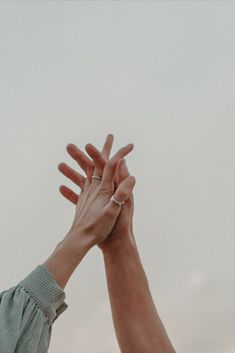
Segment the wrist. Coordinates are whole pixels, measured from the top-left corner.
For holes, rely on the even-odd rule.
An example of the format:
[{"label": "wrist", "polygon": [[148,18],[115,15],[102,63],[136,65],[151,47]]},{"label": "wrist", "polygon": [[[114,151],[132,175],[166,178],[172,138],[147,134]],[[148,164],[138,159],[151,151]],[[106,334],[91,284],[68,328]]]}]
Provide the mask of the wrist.
[{"label": "wrist", "polygon": [[64,289],[70,277],[78,265],[78,264],[81,260],[79,261],[77,257],[71,256],[71,252],[69,252],[65,249],[58,246],[46,260],[43,264],[51,273],[54,277],[54,278],[60,287]]},{"label": "wrist", "polygon": [[88,237],[84,236],[80,233],[78,231],[70,230],[66,235],[62,241],[57,245],[56,249],[58,249],[63,252],[68,254],[69,255],[74,258],[78,258],[78,259],[84,256],[90,249],[94,244],[92,244],[92,243]]},{"label": "wrist", "polygon": [[113,257],[120,256],[124,253],[131,251],[138,251],[136,243],[133,235],[129,233],[125,235],[124,235],[120,238],[118,238],[107,244],[101,248],[104,257]]},{"label": "wrist", "polygon": [[[60,287],[65,288],[66,285],[70,277],[77,267],[90,248],[91,247],[88,243],[81,241],[78,235],[69,231],[62,241],[58,243],[53,252],[43,264],[52,274]],[[81,237],[81,240],[83,240],[83,237]]]}]

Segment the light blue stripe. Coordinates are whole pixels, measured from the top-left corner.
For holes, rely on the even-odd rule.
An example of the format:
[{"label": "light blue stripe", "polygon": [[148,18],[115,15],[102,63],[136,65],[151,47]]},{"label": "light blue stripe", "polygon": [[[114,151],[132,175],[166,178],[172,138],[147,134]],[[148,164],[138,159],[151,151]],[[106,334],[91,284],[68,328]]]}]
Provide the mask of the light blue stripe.
[{"label": "light blue stripe", "polygon": [[8,289],[0,293],[0,353],[45,353],[48,351],[52,330],[52,325],[57,318],[66,310],[68,306],[65,302],[65,291],[58,285],[53,276],[43,265],[38,265],[35,269],[15,286]]}]

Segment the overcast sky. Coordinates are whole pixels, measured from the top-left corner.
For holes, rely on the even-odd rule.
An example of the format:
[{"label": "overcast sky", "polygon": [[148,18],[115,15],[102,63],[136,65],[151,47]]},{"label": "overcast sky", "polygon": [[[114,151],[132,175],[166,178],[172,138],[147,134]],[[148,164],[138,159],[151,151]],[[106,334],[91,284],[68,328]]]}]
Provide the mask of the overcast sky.
[{"label": "overcast sky", "polygon": [[[113,133],[115,138],[113,153],[121,146],[133,142],[135,147],[127,159],[130,172],[136,177],[134,226],[135,236],[158,311],[177,353],[231,353],[235,351],[235,284],[234,280],[235,264],[234,220],[235,192],[234,186],[235,174],[234,162],[235,118],[234,113],[235,73],[235,3],[230,1],[59,1],[0,1],[0,94],[1,224],[1,251],[0,256],[1,276],[0,291],[13,286],[46,258],[70,228],[74,215],[74,206],[59,194],[59,185],[64,184],[79,192],[56,168],[63,161],[80,170],[66,151],[66,145],[71,142],[83,149],[86,143],[90,142],[101,148],[107,133]],[[102,255],[98,248],[93,248],[76,271],[66,288],[66,301],[69,307],[54,324],[50,353],[119,353],[113,328],[106,287]]]}]

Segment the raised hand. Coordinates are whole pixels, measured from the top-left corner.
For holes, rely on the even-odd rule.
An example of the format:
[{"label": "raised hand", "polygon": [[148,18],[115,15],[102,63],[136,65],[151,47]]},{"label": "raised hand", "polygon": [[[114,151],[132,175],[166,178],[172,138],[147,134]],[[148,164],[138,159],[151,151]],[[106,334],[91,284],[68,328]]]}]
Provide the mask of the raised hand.
[{"label": "raised hand", "polygon": [[[133,229],[134,197],[132,191],[129,198],[122,207],[120,213],[114,226],[106,239],[97,245],[104,251],[112,247],[120,244],[120,240],[130,240],[135,242],[134,238]],[[113,144],[113,135],[109,134],[100,153],[94,146],[86,145],[86,151],[93,160],[95,167],[93,170],[93,175],[102,175],[104,166],[110,155]],[[71,157],[76,160],[87,176],[88,179],[90,177],[89,172],[92,168],[92,161],[83,152],[79,150],[73,145],[68,145],[67,150]],[[58,169],[67,177],[83,190],[85,188],[86,178],[82,175],[64,163],[59,163]],[[124,157],[118,161],[115,175],[114,184],[114,190],[116,190],[123,180],[130,176]],[[80,195],[64,185],[61,185],[60,190],[61,194],[73,204],[77,205]]]},{"label": "raised hand", "polygon": [[[116,221],[107,237],[96,244],[103,250],[106,277],[113,321],[120,351],[125,352],[145,353],[150,352],[176,353],[168,337],[165,329],[156,309],[151,293],[147,277],[144,270],[134,238],[132,225],[133,213],[134,210],[132,188],[129,188],[129,199],[126,192],[126,203],[122,206]],[[102,176],[105,169],[109,162],[108,159],[112,147],[113,139],[112,135],[108,137],[101,153],[92,145],[86,145],[86,150],[93,161],[93,174],[97,176]],[[120,200],[124,200],[124,194],[117,192],[122,184],[130,178],[128,170],[126,166],[124,158],[120,158],[113,170],[112,178],[113,182],[113,189],[111,188]],[[90,168],[92,161],[87,157],[81,156],[80,163],[88,178],[83,178],[83,183],[79,182],[76,172],[71,167],[59,165],[59,169],[74,182],[82,188],[87,189]],[[70,201],[76,204],[80,202],[82,196],[80,197],[70,189],[63,186],[60,189],[61,193]],[[102,183],[97,179],[94,179],[93,185]]]},{"label": "raised hand", "polygon": [[[64,163],[60,163],[58,167],[60,171],[76,183],[81,189],[80,196],[62,184],[60,188],[61,193],[72,202],[76,205],[76,210],[74,220],[72,225],[65,240],[75,247],[77,243],[90,247],[96,244],[101,244],[107,238],[116,222],[122,208],[115,201],[125,202],[130,198],[135,182],[135,177],[128,175],[120,181],[118,185],[115,185],[115,176],[117,168],[120,168],[120,162],[133,148],[133,143],[121,148],[111,159],[104,158],[109,156],[111,150],[113,137],[112,135],[108,135],[103,151],[103,155],[91,144],[86,144],[86,150],[93,160],[91,160],[80,150],[73,144],[67,145],[67,150],[71,156],[75,159],[85,172],[87,177],[86,178],[68,166]],[[101,177],[101,180],[91,178],[93,173]],[[114,200],[110,199],[114,195]]]}]

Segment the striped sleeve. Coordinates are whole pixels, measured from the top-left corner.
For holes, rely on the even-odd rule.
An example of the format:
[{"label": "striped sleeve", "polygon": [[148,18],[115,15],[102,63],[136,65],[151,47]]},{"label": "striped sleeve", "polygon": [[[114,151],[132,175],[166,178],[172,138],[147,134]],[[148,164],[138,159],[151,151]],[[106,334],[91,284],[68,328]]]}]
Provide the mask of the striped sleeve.
[{"label": "striped sleeve", "polygon": [[39,265],[15,286],[0,293],[0,353],[45,353],[48,351],[52,330],[52,325],[59,315],[65,311],[68,306],[65,302],[65,292],[57,283],[52,275],[47,268],[42,265]]}]

